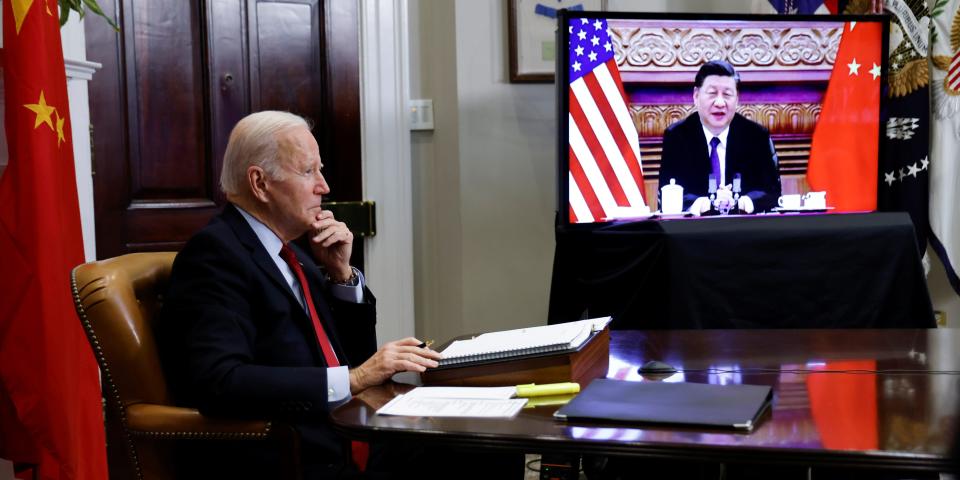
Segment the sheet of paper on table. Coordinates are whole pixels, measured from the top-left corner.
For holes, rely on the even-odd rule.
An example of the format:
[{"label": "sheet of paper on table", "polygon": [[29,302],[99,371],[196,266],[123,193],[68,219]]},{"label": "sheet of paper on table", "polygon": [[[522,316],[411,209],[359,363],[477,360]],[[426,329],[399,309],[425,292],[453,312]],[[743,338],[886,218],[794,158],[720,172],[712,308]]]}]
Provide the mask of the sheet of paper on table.
[{"label": "sheet of paper on table", "polygon": [[514,397],[516,393],[516,386],[508,386],[506,387],[418,387],[404,394],[409,397],[424,398],[471,399],[508,399]]},{"label": "sheet of paper on table", "polygon": [[376,412],[380,415],[395,415],[429,417],[481,417],[492,418],[496,417],[507,418],[515,416],[528,400],[511,398],[515,393],[516,387],[419,387],[405,394],[396,397]]}]

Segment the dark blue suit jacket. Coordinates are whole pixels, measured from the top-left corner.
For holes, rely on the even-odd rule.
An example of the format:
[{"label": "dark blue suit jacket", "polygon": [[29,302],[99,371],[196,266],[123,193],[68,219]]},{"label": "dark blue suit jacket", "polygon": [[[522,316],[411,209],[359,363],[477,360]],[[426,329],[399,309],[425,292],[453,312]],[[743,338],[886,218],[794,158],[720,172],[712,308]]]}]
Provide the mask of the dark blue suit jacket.
[{"label": "dark blue suit jacket", "polygon": [[[752,198],[756,212],[768,210],[776,206],[781,192],[781,186],[776,153],[767,129],[739,114],[734,115],[727,138],[726,165],[726,184],[731,184],[733,176],[738,173],[742,176],[741,193]],[[708,147],[698,112],[694,112],[684,120],[674,123],[664,132],[658,191],[673,178],[684,188],[684,210],[698,197],[708,196],[708,178],[712,170]]]},{"label": "dark blue suit jacket", "polygon": [[[334,433],[328,421],[326,366],[309,317],[294,296],[279,270],[237,208],[228,204],[219,216],[188,241],[175,260],[159,323],[161,353],[174,396],[179,404],[199,408],[204,415],[283,420],[292,423],[301,433],[304,456],[321,463],[336,463],[348,458],[344,453],[345,442]],[[327,294],[321,283],[322,273],[308,254],[294,246],[304,270],[315,305],[341,362],[357,366],[376,352],[374,296],[365,290],[365,303],[357,304],[341,301]],[[242,453],[234,451],[235,458],[251,455],[272,456],[259,445],[254,451]]]}]

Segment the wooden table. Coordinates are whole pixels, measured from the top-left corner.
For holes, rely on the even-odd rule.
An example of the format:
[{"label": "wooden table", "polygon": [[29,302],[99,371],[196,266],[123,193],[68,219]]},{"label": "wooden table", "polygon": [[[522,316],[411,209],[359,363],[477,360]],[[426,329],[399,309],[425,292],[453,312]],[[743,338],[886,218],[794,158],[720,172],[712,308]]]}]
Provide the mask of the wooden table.
[{"label": "wooden table", "polygon": [[[686,381],[706,383],[737,383],[771,385],[775,393],[773,408],[751,433],[643,425],[608,425],[557,422],[551,417],[558,406],[525,409],[513,419],[467,419],[376,416],[374,410],[411,386],[392,384],[367,390],[331,413],[335,427],[347,437],[363,439],[375,438],[543,453],[581,453],[692,460],[841,467],[862,467],[941,471],[952,469],[949,453],[957,426],[960,359],[960,331],[951,329],[828,330],[738,330],[612,331],[609,377],[632,381]],[[649,360],[663,360],[681,370],[665,380],[643,379],[636,368]]]}]

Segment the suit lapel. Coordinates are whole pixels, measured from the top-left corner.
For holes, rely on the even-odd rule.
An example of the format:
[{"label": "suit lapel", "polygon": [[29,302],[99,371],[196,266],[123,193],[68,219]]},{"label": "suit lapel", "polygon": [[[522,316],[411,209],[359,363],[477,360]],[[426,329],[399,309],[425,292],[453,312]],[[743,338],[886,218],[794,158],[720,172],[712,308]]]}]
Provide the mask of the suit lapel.
[{"label": "suit lapel", "polygon": [[734,118],[731,122],[729,129],[727,140],[726,159],[728,184],[732,183],[733,176],[737,173],[743,174],[743,170],[741,162],[744,156],[742,153],[743,142],[739,141],[740,128],[738,114],[735,114]]},{"label": "suit lapel", "polygon": [[258,266],[291,301],[299,303],[274,262],[261,243],[247,222],[232,204],[228,204],[224,209],[222,216],[224,220],[234,231],[240,241],[250,252],[252,261]]},{"label": "suit lapel", "polygon": [[705,186],[708,177],[712,172],[712,166],[709,153],[707,140],[703,132],[703,126],[699,117],[699,113],[695,112],[690,118],[689,132],[687,138],[698,139],[690,143],[690,146],[693,150],[691,158],[700,158],[696,168],[698,172],[703,172],[702,178]]},{"label": "suit lapel", "polygon": [[[316,339],[313,325],[308,313],[295,296],[273,260],[247,222],[233,204],[228,204],[224,209],[222,217],[227,224],[231,226],[241,243],[250,251],[252,260],[271,280],[281,290],[293,307],[294,317],[306,334],[315,341],[310,342],[316,358],[322,362],[323,354]],[[346,356],[341,347],[331,318],[332,314],[321,292],[320,274],[318,268],[296,244],[290,243],[304,271],[314,304],[326,333],[339,359],[346,365]]]},{"label": "suit lapel", "polygon": [[[291,306],[290,310],[293,320],[307,338],[314,340],[309,342],[315,360],[320,364],[324,363],[322,350],[316,340],[314,328],[308,314],[296,297],[275,263],[247,222],[232,204],[228,204],[223,211],[222,218],[233,230],[242,244],[248,249],[253,262],[274,284]],[[327,333],[336,349],[336,343],[330,333],[330,329],[324,325]],[[298,259],[303,263],[299,252]],[[312,297],[316,300],[316,294]],[[337,351],[338,356],[342,355]],[[294,248],[295,252],[299,249]]]}]

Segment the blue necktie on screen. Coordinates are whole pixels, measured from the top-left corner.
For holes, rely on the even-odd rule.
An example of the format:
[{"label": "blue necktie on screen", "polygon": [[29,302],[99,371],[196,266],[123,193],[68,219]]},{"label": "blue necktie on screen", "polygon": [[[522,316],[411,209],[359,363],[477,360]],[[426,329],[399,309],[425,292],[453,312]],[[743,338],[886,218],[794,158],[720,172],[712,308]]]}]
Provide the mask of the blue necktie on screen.
[{"label": "blue necktie on screen", "polygon": [[718,186],[724,185],[724,180],[721,176],[720,164],[718,150],[717,148],[720,143],[720,139],[717,137],[713,137],[710,142],[711,149],[710,150],[710,157],[712,169],[712,173],[718,182]]}]

